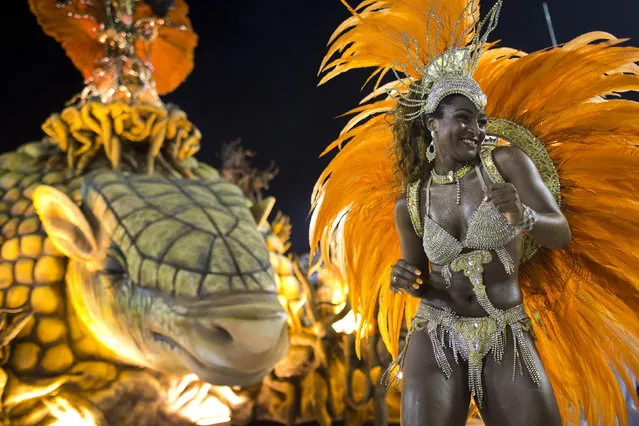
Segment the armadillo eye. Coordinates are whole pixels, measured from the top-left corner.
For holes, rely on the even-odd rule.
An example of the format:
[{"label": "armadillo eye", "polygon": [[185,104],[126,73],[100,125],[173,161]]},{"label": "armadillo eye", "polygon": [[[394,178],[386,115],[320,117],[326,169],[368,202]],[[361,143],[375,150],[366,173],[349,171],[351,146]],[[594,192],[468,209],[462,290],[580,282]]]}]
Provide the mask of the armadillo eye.
[{"label": "armadillo eye", "polygon": [[113,245],[106,250],[106,257],[103,265],[102,272],[106,274],[113,275],[122,275],[126,273],[126,260],[123,254],[117,246]]}]

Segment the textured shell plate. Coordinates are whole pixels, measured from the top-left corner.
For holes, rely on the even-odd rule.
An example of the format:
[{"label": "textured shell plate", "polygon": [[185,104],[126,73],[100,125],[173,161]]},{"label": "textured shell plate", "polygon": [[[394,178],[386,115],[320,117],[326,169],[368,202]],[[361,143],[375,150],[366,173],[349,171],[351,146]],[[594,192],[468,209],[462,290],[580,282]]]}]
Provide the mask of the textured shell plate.
[{"label": "textured shell plate", "polygon": [[239,188],[223,179],[194,180],[103,171],[89,173],[84,179],[83,198],[85,210],[90,210],[103,223],[105,233],[112,235],[112,241],[123,253],[127,263],[126,267],[132,280],[136,285],[159,290],[167,294],[197,298],[216,293],[259,291],[276,292],[275,285],[267,248],[247,205],[246,200]]}]

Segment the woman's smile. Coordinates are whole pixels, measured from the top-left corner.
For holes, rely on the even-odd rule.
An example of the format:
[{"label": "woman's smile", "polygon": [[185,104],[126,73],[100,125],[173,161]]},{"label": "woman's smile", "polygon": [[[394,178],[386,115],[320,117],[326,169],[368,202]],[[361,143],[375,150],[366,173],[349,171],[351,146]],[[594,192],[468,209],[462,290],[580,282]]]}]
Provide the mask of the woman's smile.
[{"label": "woman's smile", "polygon": [[474,152],[476,149],[478,145],[478,139],[474,138],[464,138],[460,140],[462,141],[461,142],[468,147]]}]

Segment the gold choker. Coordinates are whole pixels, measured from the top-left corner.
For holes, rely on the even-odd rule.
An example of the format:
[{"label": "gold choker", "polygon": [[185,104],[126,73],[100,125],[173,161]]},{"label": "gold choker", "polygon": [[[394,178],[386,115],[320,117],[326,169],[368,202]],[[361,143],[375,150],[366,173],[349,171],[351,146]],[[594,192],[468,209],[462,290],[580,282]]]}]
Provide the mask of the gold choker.
[{"label": "gold choker", "polygon": [[460,180],[472,169],[472,165],[468,163],[461,168],[455,172],[449,170],[448,174],[444,175],[437,174],[434,169],[431,170],[431,174],[433,181],[438,184],[449,184],[456,183],[456,204],[459,205],[461,204],[461,189]]}]

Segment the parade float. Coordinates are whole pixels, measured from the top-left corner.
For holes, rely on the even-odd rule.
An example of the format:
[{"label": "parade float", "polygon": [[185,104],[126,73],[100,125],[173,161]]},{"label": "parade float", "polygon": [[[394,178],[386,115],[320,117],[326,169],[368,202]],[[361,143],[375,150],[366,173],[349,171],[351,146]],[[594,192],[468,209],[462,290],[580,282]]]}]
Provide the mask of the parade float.
[{"label": "parade float", "polygon": [[54,425],[257,424],[262,421],[291,425],[305,423],[361,425],[369,421],[381,426],[399,418],[399,392],[378,385],[378,376],[391,359],[373,328],[358,357],[355,352],[356,319],[348,302],[348,286],[335,273],[305,256],[289,253],[290,224],[283,213],[271,214],[275,201],[265,190],[276,169],[260,171],[250,166],[248,152],[235,142],[222,148],[222,165],[218,169],[195,159],[203,136],[181,108],[163,102],[160,96],[179,87],[191,70],[197,37],[190,25],[186,2],[147,2],[131,0],[29,0],[29,5],[45,33],[56,39],[85,78],[84,89],[60,110],[44,120],[42,138],[0,155],[0,326],[2,354],[0,371],[1,417],[4,425]]}]

